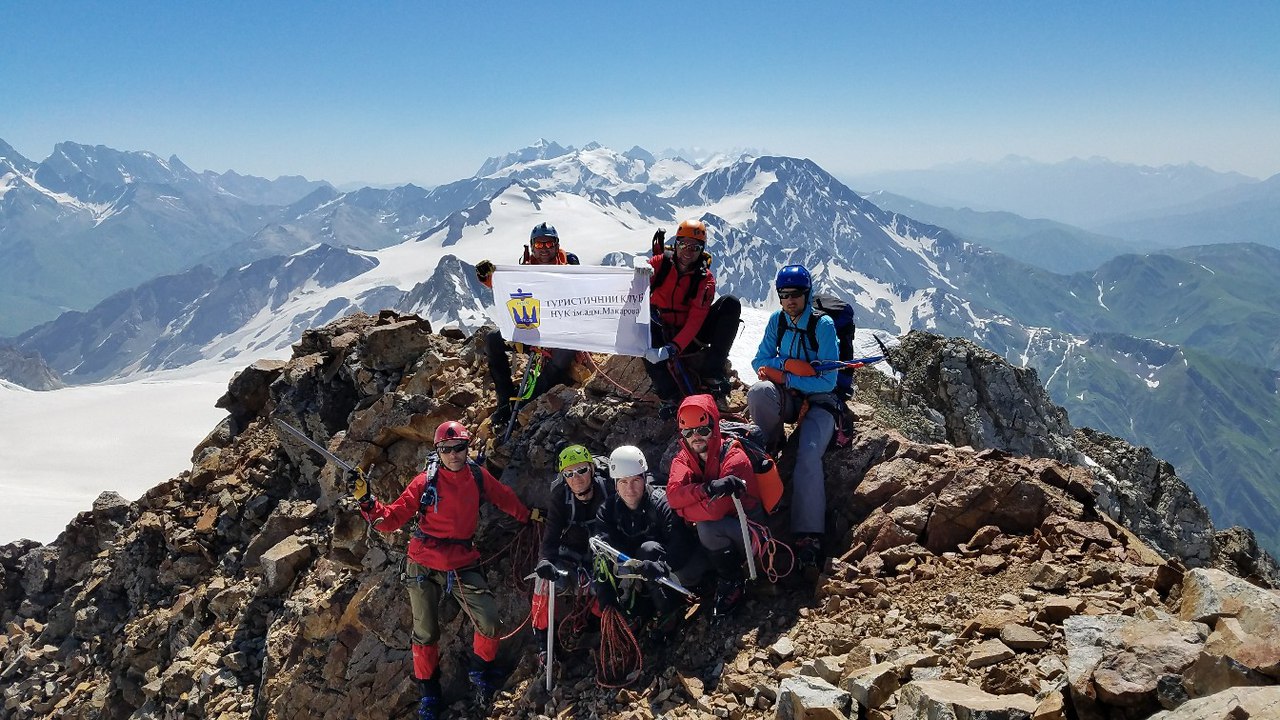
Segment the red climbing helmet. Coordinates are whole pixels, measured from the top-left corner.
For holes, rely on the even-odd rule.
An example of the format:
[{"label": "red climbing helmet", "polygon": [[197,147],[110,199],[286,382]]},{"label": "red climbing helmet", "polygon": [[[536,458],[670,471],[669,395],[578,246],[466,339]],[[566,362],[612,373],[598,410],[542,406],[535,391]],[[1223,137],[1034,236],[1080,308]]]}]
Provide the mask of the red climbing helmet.
[{"label": "red climbing helmet", "polygon": [[692,403],[687,400],[682,404],[678,412],[678,428],[683,430],[692,428],[707,427],[711,425],[711,418],[708,412],[697,403]]},{"label": "red climbing helmet", "polygon": [[467,428],[457,421],[446,421],[438,426],[435,432],[434,439],[434,444],[437,445],[450,440],[460,440],[470,442],[471,436]]}]

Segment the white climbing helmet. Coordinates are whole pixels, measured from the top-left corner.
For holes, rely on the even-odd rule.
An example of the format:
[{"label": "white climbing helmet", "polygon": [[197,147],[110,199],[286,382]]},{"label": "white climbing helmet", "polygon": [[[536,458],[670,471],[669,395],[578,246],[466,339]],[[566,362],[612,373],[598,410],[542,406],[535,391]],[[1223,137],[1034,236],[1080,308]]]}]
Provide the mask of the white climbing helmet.
[{"label": "white climbing helmet", "polygon": [[615,449],[609,457],[609,470],[611,478],[615,480],[625,477],[630,477],[638,475],[646,475],[648,471],[647,461],[643,453],[637,446],[622,446]]}]

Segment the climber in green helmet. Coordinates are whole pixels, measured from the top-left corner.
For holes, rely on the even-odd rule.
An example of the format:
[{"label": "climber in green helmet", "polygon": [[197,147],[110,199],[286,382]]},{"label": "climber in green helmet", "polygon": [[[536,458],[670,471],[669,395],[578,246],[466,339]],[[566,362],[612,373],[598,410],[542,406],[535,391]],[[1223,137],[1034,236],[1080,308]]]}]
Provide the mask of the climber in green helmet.
[{"label": "climber in green helmet", "polygon": [[540,559],[535,569],[539,579],[535,584],[532,623],[540,648],[545,648],[548,628],[547,597],[554,583],[557,594],[572,595],[575,601],[590,601],[596,613],[588,582],[591,562],[588,540],[594,534],[597,511],[606,499],[613,494],[613,485],[609,482],[607,468],[598,463],[586,447],[575,443],[566,447],[559,453],[557,474],[551,485],[545,530],[540,551]]}]

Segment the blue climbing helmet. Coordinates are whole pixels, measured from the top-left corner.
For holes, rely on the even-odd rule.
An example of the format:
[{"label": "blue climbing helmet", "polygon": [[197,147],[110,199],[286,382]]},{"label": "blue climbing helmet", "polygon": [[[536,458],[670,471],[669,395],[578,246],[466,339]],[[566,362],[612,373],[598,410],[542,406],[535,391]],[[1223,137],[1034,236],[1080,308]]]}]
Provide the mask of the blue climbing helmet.
[{"label": "blue climbing helmet", "polygon": [[555,227],[544,222],[537,225],[531,230],[530,241],[545,237],[552,238],[558,242],[559,238]]},{"label": "blue climbing helmet", "polygon": [[775,289],[780,290],[787,288],[799,288],[809,292],[812,283],[809,271],[802,265],[788,265],[781,268],[778,272],[775,283]]}]

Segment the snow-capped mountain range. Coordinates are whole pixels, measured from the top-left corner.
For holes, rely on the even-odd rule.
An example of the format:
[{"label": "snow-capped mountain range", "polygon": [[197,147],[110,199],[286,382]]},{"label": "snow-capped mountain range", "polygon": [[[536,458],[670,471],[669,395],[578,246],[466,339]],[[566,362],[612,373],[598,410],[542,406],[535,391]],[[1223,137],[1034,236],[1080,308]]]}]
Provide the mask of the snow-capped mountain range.
[{"label": "snow-capped mountain range", "polygon": [[[1251,498],[1246,508],[1278,507],[1265,478],[1246,477],[1280,441],[1280,429],[1255,420],[1276,405],[1274,387],[1225,404],[1207,427],[1188,427],[1183,436],[1161,436],[1147,416],[1135,417],[1133,407],[1159,418],[1187,410],[1183,403],[1223,406],[1221,389],[1257,384],[1259,377],[1223,379],[1237,368],[1207,368],[1202,359],[1177,349],[1161,353],[1158,329],[1141,326],[1127,309],[1138,301],[1172,309],[1179,300],[1150,296],[1157,285],[1130,280],[1164,273],[1163,292],[1186,303],[1184,318],[1194,313],[1196,297],[1185,290],[1206,282],[1195,273],[1227,261],[1201,256],[1135,272],[1123,261],[1071,276],[1050,274],[960,239],[944,229],[878,207],[852,191],[811,160],[747,154],[715,157],[700,163],[633,148],[623,153],[593,144],[577,149],[544,142],[485,162],[475,176],[427,190],[411,186],[340,193],[325,185],[283,208],[270,209],[268,221],[239,245],[246,255],[277,247],[287,254],[213,270],[195,269],[125,290],[83,313],[70,313],[22,334],[16,342],[23,351],[37,351],[70,382],[85,382],[210,361],[250,362],[261,357],[284,357],[303,330],[356,310],[372,313],[387,307],[420,313],[437,328],[448,323],[473,328],[484,322],[491,294],[474,280],[473,265],[486,258],[501,263],[519,260],[532,225],[546,221],[558,227],[563,246],[587,264],[623,265],[649,250],[653,231],[691,217],[706,221],[719,289],[740,297],[749,306],[735,352],[740,368],[759,340],[772,300],[772,278],[781,265],[798,262],[810,267],[820,290],[843,296],[857,305],[859,328],[893,336],[917,327],[970,338],[1018,363],[1035,367],[1058,402],[1101,429],[1156,447],[1160,454],[1192,469],[1185,476],[1211,505],[1219,522],[1244,522],[1275,543],[1278,524],[1227,501],[1233,494],[1203,489],[1233,486]],[[1232,468],[1250,467],[1232,477],[1206,464],[1206,434],[1219,447],[1242,433],[1251,435]],[[1248,402],[1248,429],[1234,424]],[[1269,267],[1271,256],[1258,253],[1252,266]],[[32,164],[13,164],[11,173],[33,173]],[[1262,351],[1259,362],[1278,362]],[[227,245],[228,261],[239,251]]]}]

